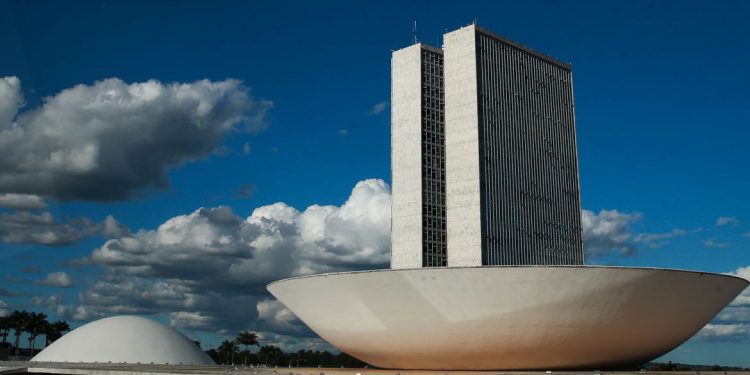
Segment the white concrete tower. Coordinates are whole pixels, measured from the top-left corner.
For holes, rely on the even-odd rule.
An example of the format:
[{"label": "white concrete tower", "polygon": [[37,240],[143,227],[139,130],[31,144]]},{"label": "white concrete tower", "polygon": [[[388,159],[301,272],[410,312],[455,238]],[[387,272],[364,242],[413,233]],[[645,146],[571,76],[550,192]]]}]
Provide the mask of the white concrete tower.
[{"label": "white concrete tower", "polygon": [[392,211],[391,268],[412,268],[446,266],[445,200],[444,116],[442,50],[422,44],[416,44],[394,52],[392,58],[391,124],[392,128]]},{"label": "white concrete tower", "polygon": [[448,265],[453,266],[482,266],[481,250],[482,246],[480,172],[477,81],[476,46],[474,27],[470,26],[444,35],[444,66],[446,97],[445,117],[446,121],[446,149],[446,191],[448,254]]},{"label": "white concrete tower", "polygon": [[474,25],[444,34],[445,120],[447,234],[448,266],[517,265],[560,265],[583,264],[579,183],[571,68],[569,64],[554,59]]},{"label": "white concrete tower", "polygon": [[474,25],[444,34],[444,50],[418,44],[394,52],[392,58],[392,235],[391,268],[484,266],[491,265],[568,265],[583,264],[577,154],[571,68],[569,64],[554,59]]}]

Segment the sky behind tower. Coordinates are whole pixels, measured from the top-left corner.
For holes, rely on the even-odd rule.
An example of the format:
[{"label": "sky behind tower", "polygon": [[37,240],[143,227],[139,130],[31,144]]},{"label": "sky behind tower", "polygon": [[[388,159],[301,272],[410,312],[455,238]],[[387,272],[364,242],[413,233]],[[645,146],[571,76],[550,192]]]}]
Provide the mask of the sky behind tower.
[{"label": "sky behind tower", "polygon": [[[100,1],[60,3],[0,1],[0,314],[23,308],[79,324],[110,314],[142,314],[172,325],[211,347],[241,329],[260,331],[263,341],[291,349],[328,347],[264,290],[265,283],[284,277],[319,272],[388,267],[390,209],[390,52],[411,44],[415,19],[419,41],[440,47],[442,34],[472,22],[573,65],[585,247],[588,264],[662,267],[733,273],[750,278],[750,152],[746,145],[750,131],[750,76],[747,72],[750,4],[743,2],[638,1],[422,2],[190,2]],[[746,292],[699,334],[663,358],[677,362],[750,366],[750,292]]]}]

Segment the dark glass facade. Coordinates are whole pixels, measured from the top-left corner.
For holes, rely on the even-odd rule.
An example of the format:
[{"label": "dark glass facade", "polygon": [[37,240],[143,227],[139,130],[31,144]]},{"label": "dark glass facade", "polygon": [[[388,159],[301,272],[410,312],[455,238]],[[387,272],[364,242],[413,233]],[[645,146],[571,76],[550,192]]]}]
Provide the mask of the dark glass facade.
[{"label": "dark glass facade", "polygon": [[571,67],[490,33],[477,30],[476,36],[481,205],[482,209],[482,265],[566,265],[583,264],[580,199]]},{"label": "dark glass facade", "polygon": [[445,132],[444,107],[443,54],[438,50],[423,45],[421,52],[422,75],[421,80],[422,93],[421,97],[422,157],[422,267],[442,267],[447,265],[446,215],[445,194]]}]

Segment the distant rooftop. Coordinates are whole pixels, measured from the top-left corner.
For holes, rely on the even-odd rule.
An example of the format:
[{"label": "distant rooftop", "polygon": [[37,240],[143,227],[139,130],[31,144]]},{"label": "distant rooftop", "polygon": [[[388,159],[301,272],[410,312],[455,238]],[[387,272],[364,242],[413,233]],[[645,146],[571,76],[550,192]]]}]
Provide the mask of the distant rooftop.
[{"label": "distant rooftop", "polygon": [[[550,56],[505,37],[487,29],[478,26],[474,24],[471,24],[449,32],[450,33],[469,27],[474,27],[476,31],[482,33],[520,50],[533,55],[564,69],[571,71],[573,66],[569,63]],[[421,42],[419,42],[403,48],[403,49],[418,45],[422,48],[437,53],[443,53],[442,48],[435,47]]]},{"label": "distant rooftop", "polygon": [[[485,29],[474,24],[469,25],[464,27],[473,27],[479,32],[501,41],[516,48],[533,55],[567,70],[572,70],[572,64],[557,59],[533,49],[526,46],[517,42],[507,38],[487,29]],[[457,30],[464,29],[461,28]]]}]

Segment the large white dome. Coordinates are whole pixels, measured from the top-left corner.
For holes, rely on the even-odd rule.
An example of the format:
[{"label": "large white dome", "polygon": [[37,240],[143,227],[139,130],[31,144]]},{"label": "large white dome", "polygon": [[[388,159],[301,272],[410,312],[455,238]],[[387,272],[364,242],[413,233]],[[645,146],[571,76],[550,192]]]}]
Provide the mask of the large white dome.
[{"label": "large white dome", "polygon": [[89,323],[74,330],[60,338],[30,360],[42,362],[115,363],[193,364],[210,365],[215,364],[195,343],[174,329],[145,318],[133,316],[116,316],[102,319]]}]

